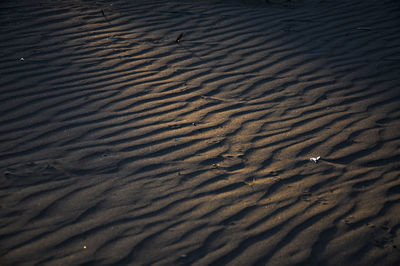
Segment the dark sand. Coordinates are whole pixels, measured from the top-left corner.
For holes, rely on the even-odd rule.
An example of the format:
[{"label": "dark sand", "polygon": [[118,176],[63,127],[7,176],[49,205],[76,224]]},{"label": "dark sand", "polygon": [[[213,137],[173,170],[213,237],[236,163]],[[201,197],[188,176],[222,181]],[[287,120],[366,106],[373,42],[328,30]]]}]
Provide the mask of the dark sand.
[{"label": "dark sand", "polygon": [[[168,1],[11,0],[0,2],[0,265],[380,265],[400,265],[400,6],[398,1],[353,0],[323,1],[258,1]],[[322,156],[317,164],[308,158]]]}]

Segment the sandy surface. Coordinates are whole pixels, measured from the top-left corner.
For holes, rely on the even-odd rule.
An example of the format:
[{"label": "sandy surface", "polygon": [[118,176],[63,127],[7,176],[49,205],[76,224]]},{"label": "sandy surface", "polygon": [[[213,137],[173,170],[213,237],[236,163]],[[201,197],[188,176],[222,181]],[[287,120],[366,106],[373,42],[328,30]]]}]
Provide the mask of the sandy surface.
[{"label": "sandy surface", "polygon": [[[279,1],[153,1],[123,0],[85,1],[81,0],[45,1],[0,1],[0,265],[377,265],[396,265],[400,260],[400,8],[398,1]],[[317,164],[308,159],[321,156]]]}]

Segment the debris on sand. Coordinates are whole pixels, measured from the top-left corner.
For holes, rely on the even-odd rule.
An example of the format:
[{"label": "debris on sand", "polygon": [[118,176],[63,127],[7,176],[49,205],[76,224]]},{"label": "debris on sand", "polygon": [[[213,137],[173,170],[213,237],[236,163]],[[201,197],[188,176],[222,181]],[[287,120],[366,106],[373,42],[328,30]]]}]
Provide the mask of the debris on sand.
[{"label": "debris on sand", "polygon": [[312,156],[309,160],[315,163],[317,163],[320,159],[322,157],[319,156],[315,158],[313,157]]}]

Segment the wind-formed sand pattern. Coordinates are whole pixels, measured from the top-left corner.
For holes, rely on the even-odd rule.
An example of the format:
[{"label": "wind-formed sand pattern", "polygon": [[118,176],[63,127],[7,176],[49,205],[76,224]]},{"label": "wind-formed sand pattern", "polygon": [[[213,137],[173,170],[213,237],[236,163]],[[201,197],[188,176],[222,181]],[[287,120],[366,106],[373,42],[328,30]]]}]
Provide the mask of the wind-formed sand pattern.
[{"label": "wind-formed sand pattern", "polygon": [[115,0],[92,1],[9,0],[0,2],[0,265],[395,265],[400,263],[400,8],[397,1],[280,1],[205,1],[161,1]]}]

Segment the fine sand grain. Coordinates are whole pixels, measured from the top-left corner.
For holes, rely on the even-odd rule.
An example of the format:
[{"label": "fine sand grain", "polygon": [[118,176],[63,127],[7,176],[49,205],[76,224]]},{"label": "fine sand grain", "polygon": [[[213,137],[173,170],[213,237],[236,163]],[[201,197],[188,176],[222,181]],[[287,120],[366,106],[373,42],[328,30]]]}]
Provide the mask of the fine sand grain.
[{"label": "fine sand grain", "polygon": [[[7,0],[0,3],[0,265],[339,265],[400,265],[400,7],[398,1],[353,0],[323,1],[304,0],[230,1],[58,0]],[[309,161],[319,156],[318,162]]]}]

